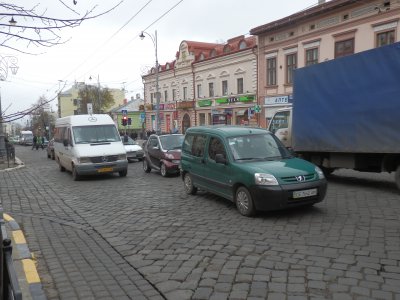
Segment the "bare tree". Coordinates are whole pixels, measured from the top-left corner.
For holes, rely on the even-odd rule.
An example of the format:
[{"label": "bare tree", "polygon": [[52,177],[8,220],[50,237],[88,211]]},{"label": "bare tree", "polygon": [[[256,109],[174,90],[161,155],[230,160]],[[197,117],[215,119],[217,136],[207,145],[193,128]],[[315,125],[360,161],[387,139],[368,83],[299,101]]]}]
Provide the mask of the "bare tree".
[{"label": "bare tree", "polygon": [[29,8],[9,3],[0,2],[0,47],[11,49],[22,53],[35,54],[32,50],[22,50],[34,46],[37,48],[50,47],[65,43],[69,39],[63,39],[61,32],[63,29],[76,27],[86,20],[97,18],[108,13],[113,10],[123,2],[123,0],[110,8],[102,12],[96,13],[97,5],[90,8],[89,10],[79,11],[79,5],[76,0],[70,0],[72,4],[67,4],[65,0],[58,0],[58,4],[64,8],[63,15],[72,14],[76,16],[75,18],[61,18],[50,15],[47,9],[40,11],[39,4]]}]

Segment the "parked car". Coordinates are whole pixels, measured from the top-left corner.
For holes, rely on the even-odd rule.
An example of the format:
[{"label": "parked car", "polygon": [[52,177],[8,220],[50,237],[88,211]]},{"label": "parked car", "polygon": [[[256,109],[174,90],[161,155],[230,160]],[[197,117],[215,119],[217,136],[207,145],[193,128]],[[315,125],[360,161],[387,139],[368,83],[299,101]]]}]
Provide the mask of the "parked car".
[{"label": "parked car", "polygon": [[326,193],[327,183],[323,173],[316,165],[293,156],[273,134],[265,129],[240,126],[205,126],[201,127],[192,127],[187,130],[182,148],[181,165],[181,174],[187,194],[195,194],[199,188],[233,201],[242,215],[247,216],[254,215],[257,210],[275,210],[307,205],[312,205],[323,200]]},{"label": "parked car", "polygon": [[141,161],[143,160],[144,152],[142,148],[138,143],[128,136],[121,136],[121,139],[124,145],[125,150],[126,150],[128,162],[129,162],[133,160],[137,160]]},{"label": "parked car", "polygon": [[47,147],[47,157],[53,159],[51,160],[55,160],[54,147],[54,138],[53,138],[48,142]]},{"label": "parked car", "polygon": [[144,151],[143,168],[145,172],[149,173],[152,169],[160,171],[162,176],[165,177],[171,174],[179,174],[179,167],[181,155],[181,149],[184,137],[184,134],[174,134],[160,135],[152,134],[144,145]]}]

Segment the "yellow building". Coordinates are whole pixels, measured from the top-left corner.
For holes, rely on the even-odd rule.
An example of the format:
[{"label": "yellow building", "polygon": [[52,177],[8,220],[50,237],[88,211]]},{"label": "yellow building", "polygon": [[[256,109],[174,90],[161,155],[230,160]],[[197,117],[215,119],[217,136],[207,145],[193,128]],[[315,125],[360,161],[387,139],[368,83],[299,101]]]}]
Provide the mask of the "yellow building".
[{"label": "yellow building", "polygon": [[[58,116],[63,117],[71,115],[75,115],[80,113],[80,106],[79,91],[87,85],[83,82],[76,82],[71,88],[65,91],[61,92],[58,96]],[[126,102],[124,91],[120,89],[109,89],[109,90],[113,97],[115,102],[112,106],[107,109],[108,112],[115,108],[125,104]]]}]

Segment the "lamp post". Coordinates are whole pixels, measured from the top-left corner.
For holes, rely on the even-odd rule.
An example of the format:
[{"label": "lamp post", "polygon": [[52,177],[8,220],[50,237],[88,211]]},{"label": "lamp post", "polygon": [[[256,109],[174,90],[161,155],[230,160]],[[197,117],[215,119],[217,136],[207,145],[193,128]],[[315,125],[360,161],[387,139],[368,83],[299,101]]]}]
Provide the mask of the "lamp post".
[{"label": "lamp post", "polygon": [[156,76],[156,129],[155,129],[157,134],[161,134],[160,118],[160,114],[159,110],[160,106],[160,102],[159,83],[159,66],[158,62],[157,45],[157,32],[156,30],[154,36],[144,31],[142,31],[139,37],[143,40],[145,38],[145,34],[149,36],[151,39],[153,43],[155,50],[155,57],[156,61],[155,66],[156,68],[155,72]]},{"label": "lamp post", "polygon": [[[0,81],[4,81],[7,79],[8,75],[9,68],[14,76],[17,72],[19,67],[18,68],[17,62],[18,64],[18,59],[14,56],[4,56],[0,55]],[[6,152],[5,141],[5,137],[3,127],[3,113],[1,103],[1,94],[0,96],[0,154],[2,154]]]}]

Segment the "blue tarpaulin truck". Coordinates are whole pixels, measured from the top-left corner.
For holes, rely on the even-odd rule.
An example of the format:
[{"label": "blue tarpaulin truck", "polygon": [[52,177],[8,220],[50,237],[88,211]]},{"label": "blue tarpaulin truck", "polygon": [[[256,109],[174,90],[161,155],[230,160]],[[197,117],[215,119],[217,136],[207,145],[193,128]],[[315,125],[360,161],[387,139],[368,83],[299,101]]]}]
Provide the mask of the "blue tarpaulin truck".
[{"label": "blue tarpaulin truck", "polygon": [[293,107],[277,111],[271,121],[269,129],[273,132],[299,155],[308,160],[322,167],[324,171],[328,174],[339,168],[344,168],[370,172],[395,172],[395,181],[400,190],[400,42],[385,46],[295,70],[293,93]]}]

